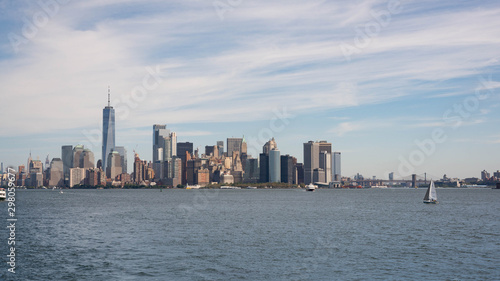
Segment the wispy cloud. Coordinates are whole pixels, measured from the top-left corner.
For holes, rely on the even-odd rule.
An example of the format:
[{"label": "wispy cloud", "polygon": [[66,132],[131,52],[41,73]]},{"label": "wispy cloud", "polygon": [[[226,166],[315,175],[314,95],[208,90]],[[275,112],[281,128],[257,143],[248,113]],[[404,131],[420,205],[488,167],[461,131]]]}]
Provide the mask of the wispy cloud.
[{"label": "wispy cloud", "polygon": [[[360,0],[349,2],[314,0],[243,1],[221,19],[210,1],[109,0],[91,1],[72,1],[65,5],[15,53],[8,38],[10,32],[22,36],[23,18],[31,19],[36,12],[43,11],[36,1],[1,1],[0,50],[0,82],[2,89],[0,108],[3,129],[13,136],[56,132],[70,128],[83,129],[100,128],[102,108],[106,103],[107,86],[111,85],[112,103],[117,108],[126,104],[129,114],[118,122],[122,129],[144,128],[156,123],[176,124],[232,122],[267,120],[273,117],[273,110],[284,107],[295,116],[307,116],[319,120],[332,116],[345,116],[330,132],[336,136],[346,136],[381,125],[375,119],[396,127],[407,115],[404,109],[390,117],[386,114],[394,108],[384,107],[383,112],[365,111],[367,106],[390,104],[396,109],[412,108],[416,100],[426,100],[447,110],[461,96],[473,94],[475,90],[497,90],[500,86],[498,78],[500,31],[500,5],[492,1],[401,1],[401,12],[393,15],[365,47],[348,62],[339,46],[344,42],[352,44],[367,23],[377,23],[374,15],[387,10],[388,1]],[[132,93],[148,73],[147,67],[158,68],[162,83],[147,92],[143,100],[134,102]],[[425,129],[447,125],[438,118],[426,120],[405,120],[404,128]],[[487,120],[497,112],[489,107],[481,107],[482,119],[466,120],[471,125]],[[196,129],[185,129],[184,133],[202,137],[210,132]],[[486,85],[478,84],[478,77],[491,75],[494,79]],[[360,109],[351,114],[338,113],[346,109]],[[436,117],[423,109],[420,115]],[[493,105],[498,99],[492,97],[489,103]],[[133,138],[133,134],[124,134],[123,138]]]}]

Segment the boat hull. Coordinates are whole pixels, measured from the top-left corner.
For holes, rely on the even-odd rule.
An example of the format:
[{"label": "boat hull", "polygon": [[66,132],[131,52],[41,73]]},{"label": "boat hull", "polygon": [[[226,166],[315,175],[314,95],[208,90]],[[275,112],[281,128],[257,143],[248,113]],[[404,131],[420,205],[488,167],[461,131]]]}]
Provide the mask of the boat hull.
[{"label": "boat hull", "polygon": [[437,204],[438,202],[437,201],[427,200],[422,201],[427,204]]}]

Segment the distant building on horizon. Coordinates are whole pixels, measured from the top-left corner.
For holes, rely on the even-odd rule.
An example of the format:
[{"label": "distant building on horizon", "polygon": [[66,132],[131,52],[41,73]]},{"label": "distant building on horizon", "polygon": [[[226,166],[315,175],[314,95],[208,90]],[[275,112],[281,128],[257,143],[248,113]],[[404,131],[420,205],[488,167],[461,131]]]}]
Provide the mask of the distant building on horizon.
[{"label": "distant building on horizon", "polygon": [[113,180],[115,180],[118,175],[122,174],[122,168],[121,164],[122,162],[121,157],[118,151],[113,150],[109,153],[107,161],[108,161],[108,166],[106,169],[106,174],[107,178],[109,178]]},{"label": "distant building on horizon", "polygon": [[153,127],[153,167],[155,174],[155,178],[159,180],[168,177],[165,173],[166,162],[171,161],[173,157],[177,155],[177,137],[175,132],[170,132],[170,130],[166,128],[166,125],[155,124]]},{"label": "distant building on horizon", "polygon": [[333,172],[333,181],[341,181],[342,176],[341,173],[341,152],[334,152],[333,155],[333,168],[332,166]]},{"label": "distant building on horizon", "polygon": [[275,148],[273,148],[269,153],[269,182],[277,182],[277,183],[281,182],[281,162],[280,153],[279,149]]},{"label": "distant building on horizon", "polygon": [[115,147],[115,112],[114,108],[110,104],[110,91],[108,87],[108,102],[107,106],[103,110],[103,122],[102,145],[102,158],[103,170],[107,171],[106,170],[108,166],[107,158],[110,153]]},{"label": "distant building on horizon", "polygon": [[281,182],[291,184],[296,184],[297,182],[297,177],[296,168],[297,160],[296,158],[289,155],[282,155],[281,158]]},{"label": "distant building on horizon", "polygon": [[238,151],[241,156],[242,148],[243,138],[227,138],[227,157],[233,157],[233,153],[234,151]]},{"label": "distant building on horizon", "polygon": [[51,162],[50,163],[50,167],[48,185],[50,187],[62,187],[64,184],[63,163],[62,159],[58,158],[53,158]]},{"label": "distant building on horizon", "polygon": [[310,141],[304,144],[304,181],[305,185],[316,182],[328,183],[327,180],[332,180],[332,170],[330,165],[328,165],[328,159],[331,159],[331,150],[332,152],[331,144],[325,141],[313,142],[315,141]]},{"label": "distant building on horizon", "polygon": [[80,160],[79,167],[86,169],[91,169],[95,167],[95,161],[93,152],[89,149],[85,149],[84,147],[82,154],[80,156]]},{"label": "distant building on horizon", "polygon": [[118,152],[119,153],[121,157],[121,161],[122,173],[128,173],[127,164],[128,166],[127,159],[127,151],[124,146],[116,146],[114,150]]},{"label": "distant building on horizon", "polygon": [[224,141],[217,141],[217,146],[219,154],[219,158],[221,158],[223,156],[224,152]]},{"label": "distant building on horizon", "polygon": [[182,185],[186,185],[187,183],[187,154],[192,155],[193,153],[193,143],[189,142],[185,142],[181,143],[177,142],[177,155],[180,159],[181,157],[182,165]]},{"label": "distant building on horizon", "polygon": [[73,158],[73,146],[71,145],[63,145],[61,148],[61,153],[63,164],[63,175],[64,183],[65,185],[69,185],[70,175],[70,169],[72,168]]}]

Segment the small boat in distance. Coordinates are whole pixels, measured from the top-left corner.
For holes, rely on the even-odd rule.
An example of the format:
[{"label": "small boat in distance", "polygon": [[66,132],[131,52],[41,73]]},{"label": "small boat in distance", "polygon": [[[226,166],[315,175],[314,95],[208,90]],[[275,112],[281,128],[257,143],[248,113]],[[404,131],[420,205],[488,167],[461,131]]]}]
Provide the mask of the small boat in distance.
[{"label": "small boat in distance", "polygon": [[2,201],[6,199],[6,192],[4,188],[0,188],[0,201]]},{"label": "small boat in distance", "polygon": [[241,187],[235,186],[221,186],[220,189],[241,189]]},{"label": "small boat in distance", "polygon": [[310,184],[306,186],[306,191],[310,191],[312,192],[316,190],[317,188],[317,186],[312,184],[311,182]]},{"label": "small boat in distance", "polygon": [[425,194],[423,202],[426,203],[434,204],[438,203],[437,198],[436,190],[435,189],[434,182],[431,180],[430,184]]}]

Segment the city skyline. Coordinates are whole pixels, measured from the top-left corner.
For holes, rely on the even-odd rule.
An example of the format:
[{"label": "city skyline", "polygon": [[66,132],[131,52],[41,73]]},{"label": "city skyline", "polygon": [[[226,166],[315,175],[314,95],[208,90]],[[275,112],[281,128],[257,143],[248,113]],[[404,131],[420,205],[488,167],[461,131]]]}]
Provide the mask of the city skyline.
[{"label": "city skyline", "polygon": [[[389,173],[402,174],[398,171],[463,178],[479,177],[482,170],[493,172],[499,169],[500,133],[495,129],[500,119],[500,66],[498,49],[500,34],[500,4],[477,0],[473,3],[400,1],[356,1],[347,4],[318,1],[233,2],[226,10],[217,9],[212,2],[158,1],[130,1],[124,4],[119,1],[78,3],[3,1],[1,5],[0,50],[0,82],[3,86],[1,111],[2,129],[0,157],[5,166],[25,163],[31,149],[33,158],[61,157],[61,146],[81,144],[93,151],[97,163],[102,145],[102,109],[106,102],[106,88],[111,85],[111,104],[116,110],[116,141],[129,152],[137,151],[142,159],[151,160],[151,125],[166,124],[168,129],[177,133],[178,142],[193,142],[196,149],[232,138],[246,138],[250,156],[258,158],[262,145],[272,137],[276,138],[282,155],[290,154],[303,163],[302,144],[312,140],[326,140],[332,143],[332,150],[342,152],[342,175],[350,176],[360,173],[367,177],[387,178]],[[128,153],[129,168],[134,158]],[[49,7],[38,3],[56,3]]]}]

